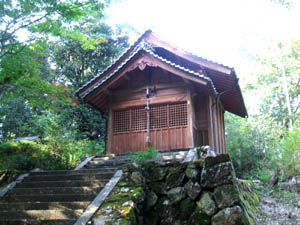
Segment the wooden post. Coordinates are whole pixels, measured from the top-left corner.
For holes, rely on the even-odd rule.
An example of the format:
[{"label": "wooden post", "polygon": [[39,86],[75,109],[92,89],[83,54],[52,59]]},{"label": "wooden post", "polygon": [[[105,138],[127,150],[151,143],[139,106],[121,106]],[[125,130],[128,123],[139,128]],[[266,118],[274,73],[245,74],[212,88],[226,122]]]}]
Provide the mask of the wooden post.
[{"label": "wooden post", "polygon": [[112,154],[112,150],[113,134],[113,118],[112,103],[112,99],[110,95],[109,100],[108,120],[107,133],[107,141],[106,154]]},{"label": "wooden post", "polygon": [[194,111],[192,99],[191,91],[188,87],[187,92],[187,111],[188,117],[189,137],[189,146],[192,147],[190,148],[195,147],[194,144],[193,126],[194,119],[193,116]]},{"label": "wooden post", "polygon": [[214,150],[215,148],[214,143],[213,128],[213,124],[211,124],[215,121],[212,120],[212,108],[213,100],[211,96],[208,96],[207,105],[207,109],[208,115],[207,113],[208,125],[208,132],[209,146]]}]

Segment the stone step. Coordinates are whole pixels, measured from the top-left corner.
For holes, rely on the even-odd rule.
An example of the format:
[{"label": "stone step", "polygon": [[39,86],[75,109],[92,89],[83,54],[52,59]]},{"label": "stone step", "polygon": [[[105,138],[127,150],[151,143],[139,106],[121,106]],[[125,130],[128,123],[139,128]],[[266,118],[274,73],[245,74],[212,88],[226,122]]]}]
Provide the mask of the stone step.
[{"label": "stone step", "polygon": [[110,180],[108,179],[102,179],[100,180],[84,180],[86,181],[78,180],[74,180],[54,181],[46,181],[32,182],[28,182],[16,183],[18,184],[14,187],[16,188],[33,188],[52,187],[80,187],[87,186],[98,187],[102,187]]},{"label": "stone step", "polygon": [[106,166],[116,166],[132,162],[131,160],[113,160],[101,161],[94,160],[90,161],[87,165],[91,165]]},{"label": "stone step", "polygon": [[72,225],[78,220],[76,219],[72,219],[58,220],[60,219],[50,220],[29,219],[25,219],[19,220],[13,219],[11,220],[0,220],[0,225]]},{"label": "stone step", "polygon": [[[101,168],[104,166],[100,164],[87,164],[83,169],[83,170],[88,169],[92,169]],[[125,164],[126,166],[126,163],[122,163],[124,164],[114,165],[114,168],[119,169],[123,167]]]},{"label": "stone step", "polygon": [[92,162],[93,161],[101,161],[116,160],[130,160],[131,155],[130,157],[130,155],[125,155],[123,156],[119,156],[111,157],[107,156],[103,157],[97,157],[93,158]]},{"label": "stone step", "polygon": [[75,175],[83,175],[88,174],[99,173],[104,172],[104,173],[108,172],[112,172],[112,173],[116,171],[117,170],[113,167],[104,167],[102,168],[95,169],[83,170],[59,170],[45,171],[31,172],[30,175],[31,176],[51,175],[70,175],[68,174]]},{"label": "stone step", "polygon": [[47,181],[55,181],[74,180],[80,180],[85,181],[96,180],[107,179],[112,177],[114,173],[112,172],[97,172],[99,173],[85,174],[76,174],[56,175],[43,175],[29,176],[24,178],[23,181],[24,182],[31,182],[36,181],[34,182]]},{"label": "stone step", "polygon": [[53,210],[72,209],[83,209],[87,207],[90,203],[90,201],[79,201],[77,202],[31,202],[11,203],[0,203],[0,211],[13,211],[32,210]]},{"label": "stone step", "polygon": [[95,194],[95,195],[99,193],[103,187],[94,188],[85,186],[86,187],[56,187],[36,188],[15,188],[8,192],[7,195],[11,196],[18,195],[36,195],[55,194],[77,194],[75,193],[84,194]]},{"label": "stone step", "polygon": [[[81,171],[89,170],[102,169],[104,170],[116,172],[116,171],[118,168],[117,166],[105,165],[106,164],[101,165],[97,165],[95,166],[90,164],[86,164],[82,169],[81,167]],[[112,169],[113,167],[113,171]]]},{"label": "stone step", "polygon": [[35,210],[15,211],[1,211],[0,214],[0,220],[8,220],[12,219],[14,220],[31,219],[48,220],[52,220],[63,219],[61,220],[78,218],[83,212],[83,210],[74,210],[71,209],[67,210]]},{"label": "stone step", "polygon": [[95,197],[95,195],[91,194],[49,194],[47,195],[25,195],[9,196],[5,196],[0,198],[0,203],[11,202],[11,203],[16,202],[67,202],[88,201],[92,201]]}]

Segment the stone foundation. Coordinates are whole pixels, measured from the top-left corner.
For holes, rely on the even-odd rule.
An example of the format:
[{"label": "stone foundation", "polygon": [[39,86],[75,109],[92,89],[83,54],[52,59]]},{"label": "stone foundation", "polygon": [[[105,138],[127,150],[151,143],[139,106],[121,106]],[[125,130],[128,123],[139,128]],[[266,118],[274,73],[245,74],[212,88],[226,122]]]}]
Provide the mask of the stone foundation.
[{"label": "stone foundation", "polygon": [[255,219],[250,207],[253,203],[248,201],[246,192],[249,192],[244,183],[237,182],[232,164],[228,155],[218,155],[220,156],[201,159],[187,163],[181,163],[176,161],[168,162],[151,162],[139,164],[130,164],[123,168],[124,174],[120,181],[93,218],[92,224],[107,224],[158,225],[236,225],[256,224]]}]

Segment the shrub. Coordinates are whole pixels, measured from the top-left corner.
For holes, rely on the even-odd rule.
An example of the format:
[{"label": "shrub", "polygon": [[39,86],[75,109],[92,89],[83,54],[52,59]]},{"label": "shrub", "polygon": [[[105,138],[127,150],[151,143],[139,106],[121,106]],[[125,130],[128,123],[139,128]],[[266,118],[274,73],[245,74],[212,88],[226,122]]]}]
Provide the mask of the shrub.
[{"label": "shrub", "polygon": [[130,159],[137,162],[141,162],[152,159],[156,157],[158,153],[158,150],[154,147],[149,147],[148,146],[147,151],[143,152],[131,152],[130,155],[131,153]]},{"label": "shrub", "polygon": [[44,144],[29,141],[11,142],[7,142],[0,145],[0,171],[12,170],[13,171],[27,171],[36,168],[47,170],[64,169],[71,169],[75,167],[80,163],[80,159],[82,156],[86,156],[103,153],[104,149],[104,140],[96,141],[84,140],[80,141],[50,137],[46,139]]},{"label": "shrub", "polygon": [[280,167],[284,173],[285,176],[288,177],[296,176],[300,174],[300,125],[296,124],[293,129],[292,131],[288,131],[287,133],[281,141],[279,151],[281,155],[277,158],[279,158],[279,163]]}]

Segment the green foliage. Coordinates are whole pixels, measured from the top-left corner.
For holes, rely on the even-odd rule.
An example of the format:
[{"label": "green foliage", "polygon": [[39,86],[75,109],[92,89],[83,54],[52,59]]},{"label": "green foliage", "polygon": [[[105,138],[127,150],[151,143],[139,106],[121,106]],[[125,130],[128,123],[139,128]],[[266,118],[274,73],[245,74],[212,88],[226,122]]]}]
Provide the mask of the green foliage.
[{"label": "green foliage", "polygon": [[272,138],[265,131],[264,127],[255,126],[255,121],[246,120],[235,116],[231,114],[225,114],[226,124],[226,147],[227,151],[230,155],[232,160],[238,177],[248,178],[251,174],[251,170],[258,170],[263,168],[268,160],[269,147],[265,142]]},{"label": "green foliage", "polygon": [[300,173],[300,125],[299,123],[294,126],[293,130],[287,132],[286,134],[281,141],[279,147],[280,157],[278,157],[279,164],[286,177],[298,176]]},{"label": "green foliage", "polygon": [[154,147],[149,147],[148,146],[147,151],[141,152],[130,152],[130,159],[132,160],[140,163],[145,161],[148,160],[154,159],[158,154],[159,153],[157,149]]},{"label": "green foliage", "polygon": [[2,139],[5,139],[4,140],[22,136],[29,136],[30,134],[26,126],[31,119],[33,119],[34,116],[29,106],[27,106],[22,98],[14,98],[16,99],[12,99],[5,105],[0,106],[0,123],[2,123],[2,128],[1,126],[2,134]]},{"label": "green foliage", "polygon": [[10,105],[10,101],[14,101],[15,98],[22,99],[28,106],[42,108],[50,108],[55,106],[54,102],[61,101],[66,102],[70,101],[67,95],[67,89],[61,85],[50,83],[41,77],[41,73],[49,73],[47,58],[48,56],[45,44],[42,40],[31,44],[24,48],[23,51],[15,55],[8,55],[1,59],[0,80],[0,97],[1,105]]},{"label": "green foliage", "polygon": [[128,38],[120,31],[114,31],[108,26],[101,21],[91,20],[87,20],[82,27],[77,27],[82,33],[100,40],[95,44],[93,49],[82,47],[81,43],[76,39],[69,37],[62,38],[60,42],[53,45],[53,60],[56,65],[56,77],[65,82],[71,84],[72,92],[74,92],[93,77],[97,75],[113,62],[123,51],[128,45]]},{"label": "green foliage", "polygon": [[53,140],[53,138],[48,138],[44,144],[28,141],[12,142],[14,141],[7,142],[0,145],[0,171],[10,170],[11,171],[27,171],[36,168],[44,169],[48,170],[59,169],[71,169],[75,167],[79,164],[81,157],[86,156],[102,153],[103,151],[103,142],[89,141],[77,141],[71,142],[71,140],[67,141],[57,140]]},{"label": "green foliage", "polygon": [[[9,153],[0,155],[0,170],[27,170],[38,167],[42,169],[65,169],[74,167],[82,156],[103,153],[105,146],[106,116],[93,108],[76,100],[74,94],[77,89],[112,63],[128,45],[127,36],[120,30],[114,31],[101,20],[104,7],[110,1],[86,0],[66,0],[62,1],[44,0],[19,0],[13,1],[5,0],[0,2],[0,141]],[[43,143],[32,144],[27,148],[24,143],[7,142],[15,137],[39,135]],[[20,33],[27,33],[27,37],[19,38]],[[13,148],[22,149],[17,151],[12,150]]]},{"label": "green foliage", "polygon": [[[260,113],[269,118],[275,124],[284,128],[289,128],[289,119],[296,123],[300,110],[298,97],[300,93],[300,88],[299,84],[300,80],[299,74],[300,68],[299,60],[300,56],[300,40],[295,39],[285,43],[273,43],[265,53],[264,55],[257,56],[254,74],[257,80],[255,84],[251,84],[253,89],[258,90],[260,98]],[[291,115],[289,115],[286,96],[288,94],[291,107]],[[285,79],[287,82],[287,87],[285,87]]]},{"label": "green foliage", "polygon": [[104,3],[94,0],[67,0],[63,1],[43,0],[35,1],[37,0],[17,0],[13,1],[9,0],[3,0],[0,4],[0,43],[1,47],[0,58],[1,58],[8,54],[14,54],[22,51],[22,48],[15,48],[19,44],[18,37],[19,33],[25,30],[30,33],[30,36],[21,43],[24,46],[32,40],[37,39],[49,34],[56,36],[70,36],[76,38],[84,44],[89,43],[90,38],[83,35],[78,34],[78,32],[73,30],[74,24],[78,23],[82,18],[87,16],[92,17],[101,17],[104,6]]}]

